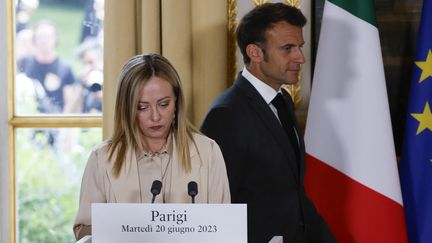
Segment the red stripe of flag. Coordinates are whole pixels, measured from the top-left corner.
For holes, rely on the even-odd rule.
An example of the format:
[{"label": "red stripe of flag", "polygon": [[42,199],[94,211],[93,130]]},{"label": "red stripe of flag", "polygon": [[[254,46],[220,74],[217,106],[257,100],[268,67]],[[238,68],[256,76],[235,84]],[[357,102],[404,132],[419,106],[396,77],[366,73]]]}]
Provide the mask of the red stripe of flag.
[{"label": "red stripe of flag", "polygon": [[344,243],[355,242],[374,243],[372,242],[387,243],[392,243],[407,242],[406,234],[406,230],[402,205],[387,197],[365,186],[346,175],[323,162],[307,154],[307,167],[305,179],[305,185],[307,194],[312,200],[320,213],[331,229],[338,241]]}]

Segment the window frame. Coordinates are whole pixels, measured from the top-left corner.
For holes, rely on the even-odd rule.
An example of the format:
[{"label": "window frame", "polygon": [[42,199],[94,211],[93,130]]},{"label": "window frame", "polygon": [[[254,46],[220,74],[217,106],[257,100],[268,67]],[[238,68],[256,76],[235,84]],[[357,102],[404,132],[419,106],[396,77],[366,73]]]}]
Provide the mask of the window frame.
[{"label": "window frame", "polygon": [[[0,179],[1,183],[0,191],[1,199],[0,203],[1,209],[0,214],[1,218],[0,225],[0,242],[17,243],[17,201],[16,178],[16,158],[15,154],[16,132],[17,128],[103,128],[103,113],[96,115],[79,114],[75,115],[45,115],[17,116],[15,113],[15,77],[14,73],[15,67],[14,57],[15,23],[15,11],[14,0],[6,0],[0,2],[0,6],[7,6],[0,13],[1,20],[0,31],[7,34],[0,38],[0,50],[6,50],[7,55],[0,56],[0,80],[3,80],[0,85],[0,99],[7,102],[0,102],[0,116],[2,120],[0,128],[0,137],[1,141],[7,141],[7,146],[3,145],[0,149],[0,158],[2,162],[0,165]],[[7,119],[4,119],[4,114],[7,114]],[[1,132],[2,131],[8,131],[5,133]]]}]

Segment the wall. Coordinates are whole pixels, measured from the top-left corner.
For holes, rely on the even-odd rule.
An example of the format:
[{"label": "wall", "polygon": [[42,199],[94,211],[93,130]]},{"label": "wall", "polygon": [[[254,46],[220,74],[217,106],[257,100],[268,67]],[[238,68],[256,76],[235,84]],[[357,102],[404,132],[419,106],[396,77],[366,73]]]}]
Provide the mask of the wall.
[{"label": "wall", "polygon": [[412,70],[415,56],[415,49],[422,5],[423,0],[375,0],[377,16],[377,22],[379,30],[382,50],[387,87],[396,151],[398,156],[400,156],[403,141],[404,129],[407,112],[407,107]]}]

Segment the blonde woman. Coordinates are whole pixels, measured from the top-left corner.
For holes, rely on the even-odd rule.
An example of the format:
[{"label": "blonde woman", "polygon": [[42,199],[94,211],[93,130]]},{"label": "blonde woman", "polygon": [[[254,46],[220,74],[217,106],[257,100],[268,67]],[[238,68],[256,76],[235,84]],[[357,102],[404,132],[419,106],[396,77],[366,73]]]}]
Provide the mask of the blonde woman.
[{"label": "blonde woman", "polygon": [[219,147],[216,142],[201,134],[190,124],[186,117],[185,102],[180,80],[176,71],[167,59],[157,54],[148,54],[134,56],[124,66],[119,77],[119,84],[116,98],[114,131],[113,136],[96,147],[91,153],[82,180],[79,208],[73,229],[77,240],[91,233],[91,203],[152,203],[153,195],[150,191],[153,181],[158,180],[162,182],[161,193],[155,197],[155,203],[191,203],[187,188],[189,181],[197,182],[199,192],[195,199],[197,203],[230,203],[230,193],[224,160]]}]

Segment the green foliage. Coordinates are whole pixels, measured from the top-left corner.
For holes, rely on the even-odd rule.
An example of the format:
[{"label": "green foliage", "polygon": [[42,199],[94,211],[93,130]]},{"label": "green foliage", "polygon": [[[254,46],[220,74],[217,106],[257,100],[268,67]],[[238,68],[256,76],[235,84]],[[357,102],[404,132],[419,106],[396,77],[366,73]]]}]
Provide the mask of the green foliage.
[{"label": "green foliage", "polygon": [[[101,129],[45,129],[36,134],[36,129],[17,129],[17,180],[18,202],[18,238],[20,243],[30,243],[38,242],[42,243],[75,242],[72,227],[78,207],[80,184],[85,165],[91,148],[101,141],[102,135]],[[55,134],[55,143],[51,146],[47,137],[48,132]]]}]

